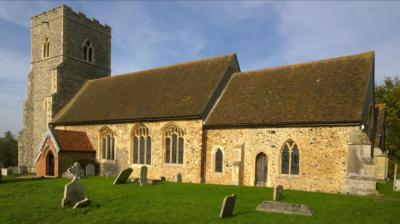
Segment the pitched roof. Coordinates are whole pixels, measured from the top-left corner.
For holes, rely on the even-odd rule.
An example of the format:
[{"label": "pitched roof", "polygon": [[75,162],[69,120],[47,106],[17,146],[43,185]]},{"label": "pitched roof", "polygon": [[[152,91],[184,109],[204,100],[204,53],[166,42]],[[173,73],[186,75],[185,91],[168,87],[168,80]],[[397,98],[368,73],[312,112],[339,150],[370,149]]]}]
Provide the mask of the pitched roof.
[{"label": "pitched roof", "polygon": [[234,74],[229,83],[206,120],[205,126],[269,125],[314,124],[349,123],[361,121],[364,108],[367,97],[369,81],[373,75],[374,53],[369,52],[361,54],[299,64],[238,73]]},{"label": "pitched roof", "polygon": [[375,144],[374,142],[375,147],[378,147],[384,150],[385,132],[386,111],[386,105],[384,104],[377,104],[375,107],[375,119],[376,123],[375,138]]},{"label": "pitched roof", "polygon": [[231,64],[236,60],[236,54],[232,54],[184,63],[116,76],[87,81],[71,101],[57,114],[51,123],[56,124],[115,121],[151,119],[200,117],[207,107],[209,102],[228,69]]},{"label": "pitched roof", "polygon": [[53,129],[52,132],[59,146],[61,151],[69,151],[90,152],[95,152],[95,151],[86,133],[85,132],[77,131],[61,130]]}]

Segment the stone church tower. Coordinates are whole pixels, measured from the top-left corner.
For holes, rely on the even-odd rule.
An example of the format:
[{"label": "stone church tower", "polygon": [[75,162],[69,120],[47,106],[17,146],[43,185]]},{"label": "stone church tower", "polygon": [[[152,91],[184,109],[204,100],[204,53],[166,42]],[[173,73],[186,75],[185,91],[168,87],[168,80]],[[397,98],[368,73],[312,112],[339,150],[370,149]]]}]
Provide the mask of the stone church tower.
[{"label": "stone church tower", "polygon": [[111,46],[111,27],[101,24],[95,19],[88,19],[84,14],[75,12],[66,5],[61,6],[42,13],[31,18],[31,64],[28,79],[28,96],[24,103],[24,127],[20,133],[18,147],[18,162],[20,166],[24,165],[33,172],[35,166],[34,159],[38,152],[39,145],[50,121],[56,114],[77,92],[86,80],[110,76]]}]

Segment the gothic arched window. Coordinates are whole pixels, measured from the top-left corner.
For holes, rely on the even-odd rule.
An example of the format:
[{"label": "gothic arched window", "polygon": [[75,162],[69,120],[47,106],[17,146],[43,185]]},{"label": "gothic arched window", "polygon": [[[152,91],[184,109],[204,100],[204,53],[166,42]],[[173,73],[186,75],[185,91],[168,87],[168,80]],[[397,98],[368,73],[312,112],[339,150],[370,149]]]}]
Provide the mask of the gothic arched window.
[{"label": "gothic arched window", "polygon": [[219,148],[218,147],[215,153],[215,172],[222,172],[223,166],[223,154],[221,149]]},{"label": "gothic arched window", "polygon": [[148,128],[144,125],[138,125],[132,132],[133,144],[132,159],[134,164],[151,164],[151,139]]},{"label": "gothic arched window", "polygon": [[92,45],[90,41],[88,40],[86,40],[83,45],[83,60],[91,63],[93,62],[93,58],[94,54]]},{"label": "gothic arched window", "polygon": [[48,38],[46,37],[44,40],[43,44],[42,55],[43,58],[47,58],[49,57],[50,47],[50,43]]},{"label": "gothic arched window", "polygon": [[164,135],[165,159],[165,163],[179,164],[183,164],[184,152],[184,131],[180,128],[174,125],[173,125],[164,130]]},{"label": "gothic arched window", "polygon": [[299,175],[299,171],[300,157],[299,150],[296,143],[293,140],[289,139],[284,144],[281,151],[281,174],[298,175]]},{"label": "gothic arched window", "polygon": [[115,158],[115,139],[114,134],[109,128],[105,128],[101,131],[102,147],[102,158],[106,160],[114,160]]}]

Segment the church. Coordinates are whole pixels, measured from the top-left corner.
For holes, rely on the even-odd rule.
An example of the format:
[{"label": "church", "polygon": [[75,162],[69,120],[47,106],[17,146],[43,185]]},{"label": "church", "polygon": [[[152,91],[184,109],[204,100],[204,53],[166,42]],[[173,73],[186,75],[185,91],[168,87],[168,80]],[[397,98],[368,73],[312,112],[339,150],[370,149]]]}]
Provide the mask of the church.
[{"label": "church", "polygon": [[111,76],[111,28],[64,5],[31,17],[31,69],[29,75],[28,96],[24,104],[24,127],[19,138],[19,166],[23,165],[36,172],[38,176],[60,176],[75,162],[96,163],[98,175],[113,176],[127,167],[133,168],[132,178],[139,176],[140,167],[147,166],[149,179],[164,177],[169,181],[175,181],[178,174],[182,175],[182,182],[197,183],[270,187],[281,185],[285,188],[308,191],[359,194],[376,194],[376,181],[386,179],[388,162],[384,147],[385,105],[376,105],[374,98],[374,51],[298,64],[242,72],[236,54],[228,54],[125,74]]}]

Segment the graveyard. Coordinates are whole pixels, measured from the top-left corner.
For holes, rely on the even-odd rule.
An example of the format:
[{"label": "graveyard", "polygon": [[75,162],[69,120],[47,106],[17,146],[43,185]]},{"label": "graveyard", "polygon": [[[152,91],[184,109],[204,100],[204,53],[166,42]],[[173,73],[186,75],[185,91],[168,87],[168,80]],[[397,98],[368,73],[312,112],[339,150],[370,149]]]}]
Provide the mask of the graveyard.
[{"label": "graveyard", "polygon": [[[379,196],[352,196],[337,194],[317,193],[288,190],[284,189],[282,201],[287,202],[306,205],[314,210],[313,216],[308,216],[262,212],[255,209],[263,201],[273,199],[273,189],[253,187],[165,182],[153,185],[142,185],[138,183],[113,184],[115,177],[84,177],[79,180],[85,187],[85,197],[90,198],[91,204],[87,207],[76,209],[61,207],[61,201],[63,197],[64,187],[71,179],[59,178],[21,179],[15,176],[3,176],[0,185],[0,223],[399,223],[400,217],[400,192],[392,192],[392,183],[378,184]],[[219,215],[223,198],[234,193],[237,197],[232,217],[221,219]]]}]

